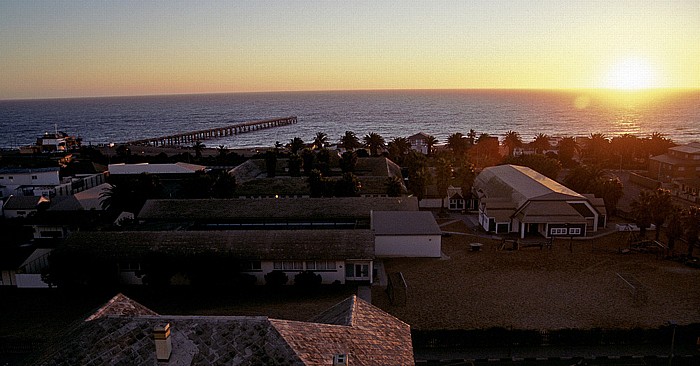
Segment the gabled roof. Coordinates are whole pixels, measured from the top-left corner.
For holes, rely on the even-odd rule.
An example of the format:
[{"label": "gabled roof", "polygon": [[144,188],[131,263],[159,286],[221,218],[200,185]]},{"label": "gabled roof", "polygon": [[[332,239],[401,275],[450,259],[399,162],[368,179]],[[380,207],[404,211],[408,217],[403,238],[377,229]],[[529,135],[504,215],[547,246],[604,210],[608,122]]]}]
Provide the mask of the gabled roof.
[{"label": "gabled roof", "polygon": [[48,203],[49,199],[45,197],[41,196],[17,196],[11,195],[5,202],[3,208],[6,210],[30,210],[37,209],[38,205],[45,202]]},{"label": "gabled roof", "polygon": [[700,143],[690,143],[685,145],[681,145],[669,148],[669,150],[677,151],[679,152],[691,154],[700,154]]},{"label": "gabled roof", "polygon": [[316,318],[334,320],[339,313],[346,320],[323,323],[319,321],[304,322],[270,319],[258,316],[180,316],[158,315],[120,293],[67,335],[56,340],[35,363],[41,365],[68,365],[91,364],[111,365],[134,364],[157,364],[153,328],[166,323],[170,323],[172,351],[168,365],[330,365],[335,354],[348,354],[349,365],[414,365],[410,326],[355,296],[346,299]]},{"label": "gabled roof", "polygon": [[432,213],[427,211],[375,211],[372,215],[372,227],[376,235],[439,235],[442,233]]},{"label": "gabled roof", "polygon": [[126,316],[149,315],[158,315],[157,313],[135,301],[120,293],[116,295],[86,319],[85,321],[90,321],[109,316]]},{"label": "gabled roof", "polygon": [[214,231],[135,231],[113,232],[90,232],[84,231],[72,233],[65,241],[62,250],[73,251],[105,258],[139,258],[149,253],[155,253],[179,255],[190,255],[214,253],[229,255],[241,260],[315,260],[374,259],[374,237],[370,230],[355,230],[254,230]]},{"label": "gabled roof", "polygon": [[528,200],[555,200],[578,199],[585,199],[585,197],[578,193],[543,175],[527,167],[512,165],[503,165],[485,168],[476,178],[474,185],[478,189],[487,197],[494,197],[511,199],[518,208]]},{"label": "gabled roof", "polygon": [[559,201],[534,201],[528,203],[519,211],[515,215],[521,222],[528,223],[539,223],[543,222],[552,223],[586,223],[586,219],[574,208],[565,202]]},{"label": "gabled roof", "polygon": [[346,218],[355,219],[369,218],[371,211],[418,211],[418,203],[416,197],[334,197],[336,198],[252,199],[159,199],[147,200],[137,217],[142,220],[182,221],[182,219],[200,221],[229,221],[259,219],[267,221],[277,219],[312,220],[312,219],[327,220]]},{"label": "gabled roof", "polygon": [[419,133],[413,135],[407,138],[409,141],[414,140],[427,140],[430,136],[427,134],[423,132],[419,132]]}]

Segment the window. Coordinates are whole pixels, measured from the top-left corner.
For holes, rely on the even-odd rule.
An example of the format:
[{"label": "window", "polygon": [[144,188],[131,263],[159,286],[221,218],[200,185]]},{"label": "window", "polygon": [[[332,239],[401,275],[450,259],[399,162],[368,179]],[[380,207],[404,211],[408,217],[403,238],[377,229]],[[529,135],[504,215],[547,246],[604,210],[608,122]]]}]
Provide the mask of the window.
[{"label": "window", "polygon": [[141,269],[140,264],[141,263],[135,262],[120,262],[119,265],[119,270],[123,272],[132,271],[137,271]]},{"label": "window", "polygon": [[336,265],[335,261],[307,261],[306,264],[306,270],[309,270],[314,271],[312,270],[321,271],[333,271],[336,269]]},{"label": "window", "polygon": [[240,263],[240,270],[246,272],[255,271],[259,271],[262,269],[261,266],[261,262],[259,261],[245,261]]},{"label": "window", "polygon": [[678,167],[678,171],[685,171],[685,167]]},{"label": "window", "polygon": [[301,261],[282,261],[280,262],[273,262],[273,269],[277,270],[292,271],[299,271],[303,270],[303,262]]},{"label": "window", "polygon": [[551,228],[550,230],[550,234],[553,235],[566,235],[567,233],[567,229],[565,228]]},{"label": "window", "polygon": [[38,178],[38,176],[36,175],[32,175],[31,178],[33,180],[37,180]]},{"label": "window", "polygon": [[569,235],[580,235],[581,233],[581,228],[570,228],[569,231]]}]

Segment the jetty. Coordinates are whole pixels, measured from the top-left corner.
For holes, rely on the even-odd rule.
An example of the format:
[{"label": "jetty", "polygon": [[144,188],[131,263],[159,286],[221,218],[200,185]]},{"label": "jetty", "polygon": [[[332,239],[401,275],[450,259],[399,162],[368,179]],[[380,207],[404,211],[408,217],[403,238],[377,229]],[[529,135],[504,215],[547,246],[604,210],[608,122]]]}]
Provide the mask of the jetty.
[{"label": "jetty", "polygon": [[294,116],[279,118],[244,122],[222,127],[208,129],[181,133],[159,137],[136,140],[126,142],[126,144],[131,145],[162,146],[168,146],[193,143],[197,141],[241,134],[247,132],[288,125],[297,123],[297,117]]}]

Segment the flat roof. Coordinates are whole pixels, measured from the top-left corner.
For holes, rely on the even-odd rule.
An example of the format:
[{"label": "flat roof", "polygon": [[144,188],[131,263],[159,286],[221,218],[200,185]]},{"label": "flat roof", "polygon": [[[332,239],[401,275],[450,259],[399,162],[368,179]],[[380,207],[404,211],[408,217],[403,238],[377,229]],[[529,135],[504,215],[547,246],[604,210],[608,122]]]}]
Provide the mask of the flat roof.
[{"label": "flat roof", "polygon": [[376,211],[372,213],[372,227],[377,235],[440,235],[442,232],[437,223],[432,213],[425,211]]}]

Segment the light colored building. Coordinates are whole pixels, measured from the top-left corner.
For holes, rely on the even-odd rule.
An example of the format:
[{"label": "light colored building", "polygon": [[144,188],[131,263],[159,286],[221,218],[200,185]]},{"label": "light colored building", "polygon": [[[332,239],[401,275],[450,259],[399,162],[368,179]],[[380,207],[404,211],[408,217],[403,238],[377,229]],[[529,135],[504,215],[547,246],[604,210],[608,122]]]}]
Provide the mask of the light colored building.
[{"label": "light colored building", "polygon": [[479,223],[487,232],[504,233],[519,233],[522,239],[527,235],[556,236],[585,236],[591,232],[597,232],[599,227],[606,227],[606,214],[604,206],[599,200],[594,201],[527,167],[511,165],[502,165],[486,168],[476,177],[473,188],[474,192],[479,198]]},{"label": "light colored building", "polygon": [[12,195],[19,196],[51,196],[54,192],[54,188],[61,184],[58,167],[52,167],[48,168],[0,168],[0,198]]},{"label": "light colored building", "polygon": [[292,283],[296,274],[306,270],[320,274],[324,284],[354,282],[371,283],[373,279],[374,236],[369,229],[361,230],[228,230],[206,231],[140,231],[118,232],[75,232],[67,238],[61,250],[100,260],[113,262],[118,269],[121,282],[127,284],[143,284],[142,272],[148,270],[148,257],[162,255],[194,259],[199,255],[217,255],[230,261],[229,265],[239,265],[238,271],[256,276],[258,284],[265,284],[264,275],[278,269],[285,272]]},{"label": "light colored building", "polygon": [[374,211],[372,215],[372,227],[375,237],[375,253],[377,257],[428,257],[437,258],[441,257],[441,231],[432,213],[425,211]]},{"label": "light colored building", "polygon": [[407,139],[411,146],[411,149],[419,152],[425,155],[429,154],[429,148],[428,141],[430,137],[429,135],[422,132],[418,133],[407,138]]},{"label": "light colored building", "polygon": [[657,180],[665,182],[672,182],[678,195],[691,200],[696,200],[700,192],[700,143],[696,142],[685,145],[676,146],[668,149],[667,153],[662,155],[652,157],[649,161],[649,175]]}]

